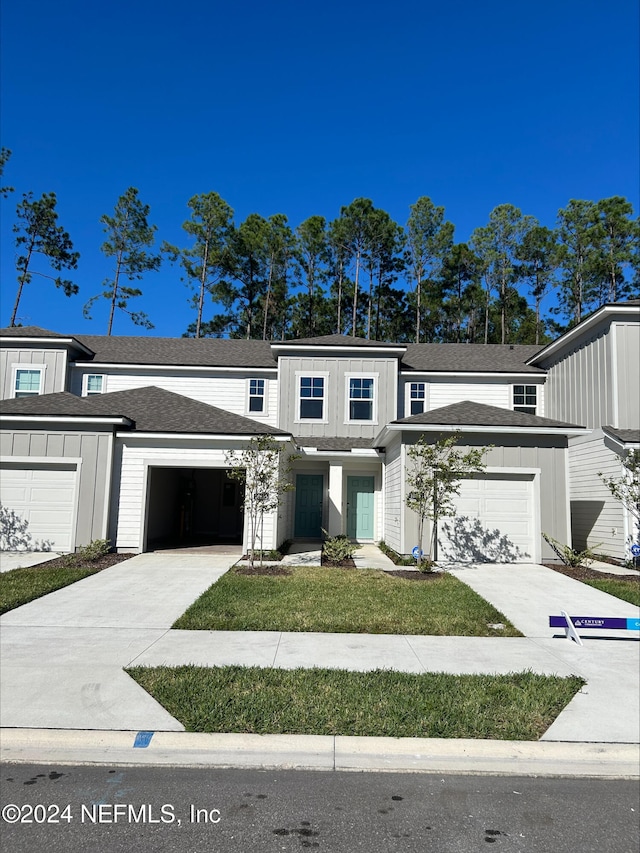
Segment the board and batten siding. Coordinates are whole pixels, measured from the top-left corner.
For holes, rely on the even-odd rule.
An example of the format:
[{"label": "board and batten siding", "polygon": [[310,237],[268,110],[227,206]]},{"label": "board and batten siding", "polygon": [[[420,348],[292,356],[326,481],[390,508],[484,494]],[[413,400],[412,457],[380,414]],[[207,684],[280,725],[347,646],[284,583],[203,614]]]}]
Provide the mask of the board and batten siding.
[{"label": "board and batten siding", "polygon": [[[571,534],[569,519],[568,502],[569,498],[567,476],[567,439],[563,436],[529,436],[491,435],[484,439],[476,434],[463,435],[459,448],[463,453],[470,449],[486,446],[491,443],[495,445],[483,457],[486,465],[495,475],[503,468],[507,478],[510,470],[539,471],[539,512],[540,530],[564,543],[569,543]],[[417,518],[414,512],[405,508],[405,551],[417,543]],[[540,544],[542,560],[551,559],[555,556],[544,540]],[[417,441],[419,433],[404,433],[404,439],[409,445]],[[430,524],[425,524],[425,542],[430,542]]]},{"label": "board and batten siding", "polygon": [[[114,479],[114,494],[118,498],[112,502],[111,528],[114,532],[116,550],[124,552],[138,552],[145,548],[145,523],[148,495],[148,468],[153,467],[205,468],[229,469],[226,452],[232,449],[241,450],[243,442],[227,442],[224,446],[212,439],[172,440],[117,437],[114,470],[120,473]],[[275,548],[276,524],[277,519],[275,513],[264,518],[264,549]],[[247,547],[247,521],[246,516],[243,544]]]},{"label": "board and batten siding", "polygon": [[612,425],[621,428],[638,428],[640,424],[640,382],[639,378],[640,362],[640,322],[630,323],[616,322],[615,327],[615,342],[617,365],[617,379],[618,387],[617,391],[618,421]]},{"label": "board and batten siding", "polygon": [[383,538],[387,545],[398,553],[402,553],[402,491],[403,468],[402,463],[402,444],[400,434],[387,444],[385,458],[384,505]]},{"label": "board and batten siding", "polygon": [[47,349],[40,349],[11,347],[0,350],[0,370],[2,399],[9,399],[14,397],[15,372],[14,367],[18,365],[27,368],[31,366],[45,368],[41,390],[42,395],[66,390],[67,374],[67,350]]},{"label": "board and batten siding", "polygon": [[78,430],[38,430],[17,428],[0,430],[0,457],[9,459],[13,457],[21,458],[23,467],[29,468],[29,457],[59,461],[67,459],[80,459],[75,547],[83,546],[95,539],[108,538],[107,521],[113,438],[111,431],[93,432]]},{"label": "board and batten siding", "polygon": [[[260,422],[275,426],[277,418],[277,404],[278,392],[275,374],[258,370],[241,374],[217,371],[192,373],[185,371],[151,371],[141,368],[134,373],[125,370],[93,368],[76,365],[73,371],[71,392],[78,395],[82,394],[84,376],[97,373],[106,377],[106,393],[152,386],[158,387]],[[249,379],[265,379],[265,399],[266,409],[265,413],[249,412],[248,405],[248,387]]]},{"label": "board and batten siding", "polygon": [[[281,356],[279,360],[280,406],[279,427],[300,437],[344,437],[373,439],[380,431],[383,425],[395,419],[397,407],[397,393],[398,363],[396,359],[368,357],[356,358],[318,357],[288,357]],[[376,416],[372,423],[345,423],[348,404],[348,392],[347,377],[350,373],[377,377],[375,408]],[[299,376],[313,376],[318,374],[325,375],[325,422],[312,420],[302,421],[298,420],[299,390]]]},{"label": "board and batten siding", "polygon": [[583,550],[588,547],[618,559],[626,558],[625,530],[622,506],[613,497],[598,475],[599,471],[606,477],[621,478],[622,466],[618,456],[606,446],[601,429],[587,436],[571,440],[569,447],[569,464],[572,532],[573,546],[576,550]]}]

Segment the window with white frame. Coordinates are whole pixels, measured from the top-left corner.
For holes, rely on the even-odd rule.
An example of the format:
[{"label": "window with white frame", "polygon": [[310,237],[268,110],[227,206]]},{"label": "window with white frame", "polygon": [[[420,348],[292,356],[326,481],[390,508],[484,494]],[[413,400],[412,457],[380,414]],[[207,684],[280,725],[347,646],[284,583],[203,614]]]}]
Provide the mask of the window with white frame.
[{"label": "window with white frame", "polygon": [[83,378],[83,396],[91,396],[105,393],[106,389],[106,376],[99,374],[86,374]]},{"label": "window with white frame", "polygon": [[299,378],[299,420],[325,420],[325,390],[326,382],[324,376],[307,376],[301,375]]},{"label": "window with white frame", "polygon": [[249,379],[249,389],[248,408],[249,412],[258,413],[265,413],[265,379]]},{"label": "window with white frame", "polygon": [[524,413],[535,415],[537,407],[537,385],[513,385],[513,410]]},{"label": "window with white frame", "polygon": [[44,368],[31,366],[27,367],[14,367],[14,397],[18,398],[38,395],[42,393],[42,383]]},{"label": "window with white frame", "polygon": [[373,422],[375,418],[374,406],[375,400],[375,379],[372,377],[353,377],[348,377],[348,421],[369,421]]},{"label": "window with white frame", "polygon": [[426,401],[426,382],[411,382],[409,390],[409,415],[414,415],[423,413],[425,411]]}]

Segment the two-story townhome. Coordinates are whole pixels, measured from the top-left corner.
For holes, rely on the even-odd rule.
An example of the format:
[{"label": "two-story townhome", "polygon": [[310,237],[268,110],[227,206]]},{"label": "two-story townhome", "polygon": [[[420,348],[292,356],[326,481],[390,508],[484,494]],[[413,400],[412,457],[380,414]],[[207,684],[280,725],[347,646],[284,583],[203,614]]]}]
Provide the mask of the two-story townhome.
[{"label": "two-story townhome", "polygon": [[265,525],[262,542],[267,549],[286,539],[313,539],[342,532],[359,541],[384,541],[404,555],[417,545],[417,518],[406,508],[408,448],[423,435],[429,441],[458,430],[461,446],[487,448],[485,473],[462,483],[455,518],[441,520],[438,533],[441,556],[459,560],[537,560],[551,556],[541,532],[569,542],[568,440],[587,431],[565,419],[549,419],[545,401],[546,369],[531,362],[541,348],[515,345],[391,344],[337,335],[283,342],[145,337],[66,336],[34,327],[0,329],[3,409],[0,451],[2,503],[27,522],[30,536],[67,551],[96,538],[109,538],[121,551],[145,551],[165,540],[248,543],[239,484],[228,476],[230,451],[243,449],[252,436],[269,435],[295,454],[291,475],[295,486]]},{"label": "two-story townhome", "polygon": [[528,364],[542,368],[546,373],[546,408],[548,416],[588,426],[589,433],[571,436],[569,442],[569,473],[573,546],[580,550],[588,547],[621,560],[629,559],[631,544],[639,538],[632,516],[612,496],[599,475],[620,479],[623,473],[621,462],[631,450],[640,450],[640,299],[623,303],[607,304],[529,359]]}]

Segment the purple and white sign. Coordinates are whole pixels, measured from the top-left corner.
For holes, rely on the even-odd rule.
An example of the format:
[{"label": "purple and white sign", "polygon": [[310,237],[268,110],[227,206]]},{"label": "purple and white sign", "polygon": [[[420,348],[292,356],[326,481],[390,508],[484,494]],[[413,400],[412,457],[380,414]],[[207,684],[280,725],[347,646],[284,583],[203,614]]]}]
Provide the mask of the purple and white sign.
[{"label": "purple and white sign", "polygon": [[[640,619],[596,617],[586,616],[571,616],[570,618],[575,628],[589,629],[630,630],[636,630],[640,631]],[[566,619],[562,616],[549,616],[549,627],[566,628]]]}]

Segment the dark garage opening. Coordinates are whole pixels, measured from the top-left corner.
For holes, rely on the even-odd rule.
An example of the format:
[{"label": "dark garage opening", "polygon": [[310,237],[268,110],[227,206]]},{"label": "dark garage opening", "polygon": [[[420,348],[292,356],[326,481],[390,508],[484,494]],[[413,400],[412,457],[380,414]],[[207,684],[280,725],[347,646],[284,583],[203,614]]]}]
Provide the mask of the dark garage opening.
[{"label": "dark garage opening", "polygon": [[199,468],[150,467],[149,472],[147,511],[146,550],[224,545],[241,545],[243,535],[242,484],[228,478],[225,469]]}]

